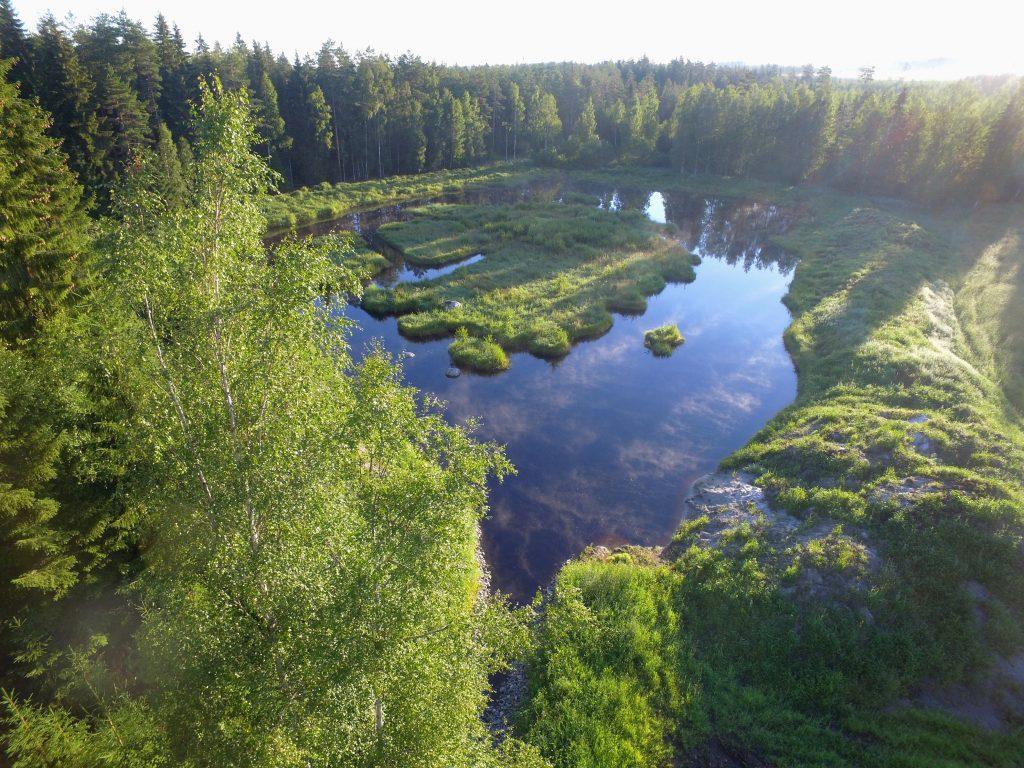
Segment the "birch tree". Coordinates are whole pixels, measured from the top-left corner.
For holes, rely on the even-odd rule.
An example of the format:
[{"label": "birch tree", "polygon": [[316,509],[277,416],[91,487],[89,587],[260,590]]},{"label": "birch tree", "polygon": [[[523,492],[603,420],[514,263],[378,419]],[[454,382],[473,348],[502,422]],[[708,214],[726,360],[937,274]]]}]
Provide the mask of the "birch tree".
[{"label": "birch tree", "polygon": [[[354,293],[358,284],[328,257],[330,248],[292,241],[268,253],[262,207],[271,172],[250,149],[257,142],[245,93],[223,94],[217,84],[204,90],[184,204],[167,202],[145,170],[118,200],[122,217],[101,290],[91,301],[96,334],[105,334],[111,377],[135,406],[127,430],[130,451],[150,458],[124,485],[129,519],[138,520],[144,566],[134,589],[141,617],[138,644],[144,695],[105,701],[93,713],[92,732],[103,744],[116,743],[110,731],[130,707],[151,734],[125,743],[126,752],[141,754],[140,739],[155,755],[193,766],[451,766],[488,764],[494,757],[480,719],[490,675],[526,632],[501,602],[482,594],[477,522],[486,509],[486,481],[510,469],[499,449],[474,442],[465,430],[448,425],[438,407],[401,385],[401,371],[378,349],[355,367],[347,351],[344,326],[323,287]],[[27,750],[18,766],[34,765],[30,746],[54,741],[28,738],[25,729],[61,726],[54,714],[9,701],[9,724]],[[81,724],[58,731],[85,739]]]}]

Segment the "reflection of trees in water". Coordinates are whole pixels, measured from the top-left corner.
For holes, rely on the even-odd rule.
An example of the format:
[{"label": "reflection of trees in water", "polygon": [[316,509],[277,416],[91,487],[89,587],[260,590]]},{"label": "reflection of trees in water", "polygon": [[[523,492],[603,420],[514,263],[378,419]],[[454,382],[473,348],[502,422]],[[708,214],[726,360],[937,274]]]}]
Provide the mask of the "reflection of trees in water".
[{"label": "reflection of trees in water", "polygon": [[[790,220],[789,213],[774,204],[709,197],[677,191],[663,193],[666,221],[678,226],[680,239],[688,249],[708,256],[721,258],[730,264],[741,264],[745,269],[775,267],[783,274],[788,274],[796,264],[796,257],[771,243],[771,235],[783,233],[787,228]],[[601,208],[644,211],[653,191],[640,188],[617,188],[613,190],[593,185],[573,185],[572,191],[594,194]]]},{"label": "reflection of trees in water", "polygon": [[796,257],[770,242],[771,235],[784,232],[789,223],[789,215],[776,205],[756,202],[739,201],[674,192],[665,194],[666,220],[678,226],[680,238],[686,247],[703,255],[721,258],[730,264],[742,264],[745,269],[774,266],[785,275],[792,270],[796,262]]},{"label": "reflection of trees in water", "polygon": [[643,211],[650,197],[651,192],[642,190],[621,189],[617,190],[622,209],[627,210],[638,210]]}]

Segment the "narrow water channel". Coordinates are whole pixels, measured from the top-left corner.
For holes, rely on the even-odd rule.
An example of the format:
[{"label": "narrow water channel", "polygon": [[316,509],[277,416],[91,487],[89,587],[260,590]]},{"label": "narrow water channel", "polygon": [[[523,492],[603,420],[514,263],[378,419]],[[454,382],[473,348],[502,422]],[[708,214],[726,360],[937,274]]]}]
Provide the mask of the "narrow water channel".
[{"label": "narrow water channel", "polygon": [[[483,423],[478,437],[504,444],[519,473],[491,489],[491,515],[483,522],[484,546],[496,587],[524,601],[566,561],[589,544],[665,544],[680,521],[682,503],[692,482],[741,446],[796,395],[796,376],[781,337],[791,318],[781,302],[791,276],[793,260],[767,242],[769,234],[785,225],[778,209],[768,205],[636,190],[599,192],[603,208],[634,207],[645,210],[653,220],[677,224],[683,244],[703,258],[692,285],[671,285],[648,301],[647,311],[640,317],[615,316],[613,328],[602,338],[575,346],[567,358],[554,364],[523,354],[514,354],[510,370],[498,376],[446,378],[448,340],[414,343],[399,336],[395,318],[376,319],[354,305],[342,309],[357,323],[350,340],[356,358],[377,338],[393,353],[413,352],[404,362],[407,383],[445,399],[449,418],[459,423],[476,416]],[[654,358],[642,343],[644,330],[669,322],[677,323],[687,341],[669,359]],[[376,225],[405,215],[403,207],[397,206],[319,226],[356,229],[372,243]],[[442,273],[466,266],[466,262],[436,271],[414,270],[399,264],[383,281],[436,279]],[[508,202],[507,189],[495,202]]]}]

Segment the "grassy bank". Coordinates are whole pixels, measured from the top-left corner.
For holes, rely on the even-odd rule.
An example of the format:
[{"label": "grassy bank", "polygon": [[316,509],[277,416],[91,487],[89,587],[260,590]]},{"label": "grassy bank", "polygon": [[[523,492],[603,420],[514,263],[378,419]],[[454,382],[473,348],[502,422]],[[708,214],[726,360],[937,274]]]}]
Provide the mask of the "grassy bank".
[{"label": "grassy bank", "polygon": [[460,169],[335,184],[324,183],[314,187],[304,188],[270,197],[266,206],[269,233],[274,234],[299,226],[304,226],[333,219],[355,211],[412,200],[434,197],[467,188],[525,183],[538,174],[545,173],[520,165],[504,163],[474,168]]},{"label": "grassy bank", "polygon": [[[1003,673],[1024,646],[1024,427],[1021,416],[1024,292],[1024,209],[1008,207],[927,215],[890,203],[743,182],[734,191],[791,203],[803,213],[778,243],[801,258],[786,302],[795,316],[785,338],[799,373],[799,398],[723,465],[753,477],[772,505],[763,512],[737,503],[685,523],[661,562],[631,563],[600,556],[566,566],[553,588],[530,669],[531,696],[519,726],[556,766],[768,765],[775,766],[1018,766],[1024,754],[1024,723],[1018,717],[1021,691]],[[671,179],[652,173],[645,185],[670,189]],[[715,179],[708,191],[728,194],[733,183]]]},{"label": "grassy bank", "polygon": [[410,221],[388,224],[377,235],[400,252],[410,263],[435,265],[483,252],[485,259],[434,280],[386,289],[371,286],[364,297],[364,307],[377,314],[398,314],[401,333],[412,338],[444,337],[463,327],[476,338],[490,337],[506,351],[527,351],[546,358],[565,355],[573,342],[602,335],[612,325],[612,312],[643,312],[647,297],[662,290],[668,281],[691,281],[694,276],[692,257],[638,211],[611,212],[575,203],[522,203],[508,206],[433,205],[418,209]]}]

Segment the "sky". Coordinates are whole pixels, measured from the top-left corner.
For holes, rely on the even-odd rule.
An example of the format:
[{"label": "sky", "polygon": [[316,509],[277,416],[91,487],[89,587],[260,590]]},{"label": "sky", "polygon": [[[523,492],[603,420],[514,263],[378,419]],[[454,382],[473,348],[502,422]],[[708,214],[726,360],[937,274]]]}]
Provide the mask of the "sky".
[{"label": "sky", "polygon": [[16,10],[30,28],[49,10],[60,20],[71,14],[80,22],[100,13],[124,12],[149,24],[159,10],[178,25],[191,43],[200,33],[209,42],[232,43],[237,32],[247,41],[269,42],[272,50],[290,55],[312,53],[329,37],[352,52],[372,48],[385,54],[415,53],[425,59],[452,64],[515,63],[570,60],[584,62],[647,57],[660,63],[681,57],[704,62],[831,66],[836,75],[853,76],[861,66],[874,66],[878,76],[914,79],[949,79],[978,74],[1024,73],[1024,0],[971,0],[964,2],[909,0],[757,0],[647,0],[641,3],[567,0],[511,0],[505,3],[479,0],[332,0],[290,0],[260,3],[207,0],[14,0]]}]

